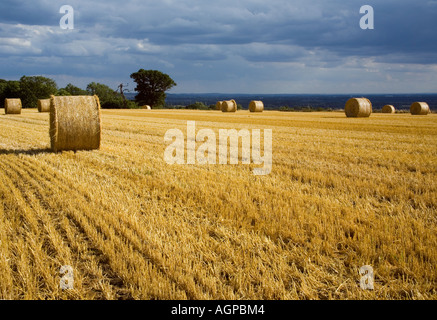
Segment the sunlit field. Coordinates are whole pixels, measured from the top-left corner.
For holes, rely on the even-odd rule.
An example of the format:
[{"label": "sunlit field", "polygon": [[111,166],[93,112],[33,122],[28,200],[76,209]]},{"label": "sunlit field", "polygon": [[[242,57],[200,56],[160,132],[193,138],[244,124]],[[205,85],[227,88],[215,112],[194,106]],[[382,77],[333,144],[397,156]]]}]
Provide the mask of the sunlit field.
[{"label": "sunlit field", "polygon": [[[23,109],[22,115],[0,115],[0,299],[338,299],[437,299],[437,115],[413,116],[406,114],[372,114],[370,118],[346,118],[342,112],[290,112],[268,111],[254,114],[244,110],[230,114],[214,111],[160,110],[102,110],[102,141],[100,150],[54,153],[50,152],[49,115],[33,109]],[[163,141],[167,129],[178,129],[186,133],[187,121],[195,121],[197,130],[209,128],[218,134],[219,129],[272,129],[272,169],[269,175],[257,176],[251,172],[257,164],[166,164],[163,154],[169,143]],[[360,288],[360,266],[370,265],[374,271],[374,290]],[[74,282],[71,289],[61,289],[61,266],[72,266]]]}]

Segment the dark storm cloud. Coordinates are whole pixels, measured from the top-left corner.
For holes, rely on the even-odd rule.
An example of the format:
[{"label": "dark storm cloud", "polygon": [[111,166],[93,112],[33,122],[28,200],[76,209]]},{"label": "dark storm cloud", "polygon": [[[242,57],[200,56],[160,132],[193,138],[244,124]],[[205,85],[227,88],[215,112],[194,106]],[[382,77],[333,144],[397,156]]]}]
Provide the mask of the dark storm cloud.
[{"label": "dark storm cloud", "polygon": [[0,22],[4,23],[17,24],[42,25],[56,25],[59,20],[59,9],[62,3],[57,1],[42,1],[20,0],[2,0],[0,3]]},{"label": "dark storm cloud", "polygon": [[[351,74],[362,68],[368,72],[369,80],[377,74],[389,70],[399,73],[406,69],[402,64],[429,65],[429,68],[415,68],[423,73],[434,71],[437,60],[437,1],[429,0],[344,1],[336,0],[274,0],[270,1],[252,0],[227,0],[207,1],[203,0],[119,1],[115,0],[92,2],[82,0],[66,1],[33,0],[0,2],[0,45],[1,77],[33,73],[55,74],[84,77],[92,71],[94,75],[106,78],[123,76],[141,67],[159,68],[179,75],[181,80],[194,81],[187,70],[195,69],[199,79],[204,80],[227,69],[227,74],[239,75],[244,74],[250,79],[264,79],[270,83],[281,81],[295,81],[286,75],[302,72],[324,80],[324,69],[332,69],[336,71],[327,81],[340,83],[346,74]],[[65,4],[71,5],[75,11],[75,30],[61,30],[59,26],[59,8]],[[372,5],[375,13],[375,30],[360,30],[359,23],[362,16],[358,11],[362,5]]]}]

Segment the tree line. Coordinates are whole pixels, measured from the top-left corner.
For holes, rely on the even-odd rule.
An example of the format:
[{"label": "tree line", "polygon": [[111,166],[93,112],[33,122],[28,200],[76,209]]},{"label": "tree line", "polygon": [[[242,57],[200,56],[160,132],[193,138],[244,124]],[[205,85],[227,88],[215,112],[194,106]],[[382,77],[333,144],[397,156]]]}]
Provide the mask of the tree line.
[{"label": "tree line", "polygon": [[104,84],[93,82],[89,83],[85,89],[80,88],[70,83],[63,88],[59,88],[54,80],[43,76],[23,76],[18,80],[8,80],[0,79],[0,107],[4,107],[4,102],[5,98],[20,98],[24,108],[37,108],[37,103],[39,99],[46,99],[53,95],[57,96],[98,95],[100,102],[102,108],[140,108],[144,105],[149,105],[153,108],[162,108],[165,104],[166,91],[177,84],[168,75],[156,70],[148,70],[140,69],[139,71],[131,74],[131,78],[137,83],[135,90],[138,94],[135,97],[135,102],[125,98],[122,87],[119,91],[115,90]]}]

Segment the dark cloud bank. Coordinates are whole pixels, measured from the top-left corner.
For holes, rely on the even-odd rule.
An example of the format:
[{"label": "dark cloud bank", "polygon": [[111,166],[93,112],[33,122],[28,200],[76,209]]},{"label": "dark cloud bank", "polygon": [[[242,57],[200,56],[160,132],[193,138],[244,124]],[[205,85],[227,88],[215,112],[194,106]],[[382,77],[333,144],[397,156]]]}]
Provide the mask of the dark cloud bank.
[{"label": "dark cloud bank", "polygon": [[[282,93],[413,92],[436,92],[437,50],[437,1],[388,0],[384,1],[328,1],[316,0],[230,1],[226,0],[212,1],[108,1],[90,2],[80,1],[1,1],[0,6],[0,78],[17,79],[23,74],[52,76],[61,86],[71,81],[81,86],[91,81],[101,81],[113,85],[121,81],[130,82],[129,74],[141,68],[158,69],[171,75],[178,84],[173,92],[243,92]],[[70,4],[75,10],[75,30],[62,30],[59,26],[59,8],[64,4]],[[362,30],[359,26],[361,15],[358,11],[362,5],[372,5],[375,13],[375,30]]]}]

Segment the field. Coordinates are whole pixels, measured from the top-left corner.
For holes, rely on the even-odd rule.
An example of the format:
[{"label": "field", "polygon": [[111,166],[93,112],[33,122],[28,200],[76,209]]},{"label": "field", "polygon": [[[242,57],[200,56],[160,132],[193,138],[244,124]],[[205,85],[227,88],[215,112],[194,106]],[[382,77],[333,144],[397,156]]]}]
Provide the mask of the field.
[{"label": "field", "polygon": [[[340,112],[286,113],[275,111],[251,114],[246,110],[229,115],[218,111],[154,110],[102,110],[103,132],[101,150],[53,153],[49,149],[48,116],[33,109],[23,109],[22,115],[0,115],[0,299],[437,299],[437,115],[413,116],[406,114],[374,114],[368,119],[348,119]],[[188,120],[196,121],[196,129],[273,129],[273,165],[270,175],[256,176],[252,174],[253,164],[168,165],[164,160],[166,130],[176,128],[185,133]],[[369,264],[374,270],[374,290],[361,290],[359,268]],[[62,289],[60,268],[65,265],[72,266],[74,281],[73,289]]]}]

